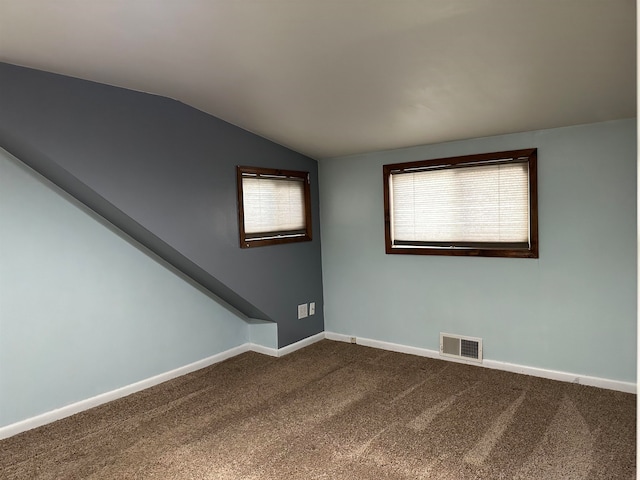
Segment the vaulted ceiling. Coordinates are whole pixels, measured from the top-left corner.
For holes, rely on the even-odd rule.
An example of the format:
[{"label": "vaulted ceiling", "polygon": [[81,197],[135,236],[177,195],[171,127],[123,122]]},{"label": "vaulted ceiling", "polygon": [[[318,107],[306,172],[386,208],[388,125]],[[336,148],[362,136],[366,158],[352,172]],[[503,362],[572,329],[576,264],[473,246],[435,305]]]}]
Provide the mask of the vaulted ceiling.
[{"label": "vaulted ceiling", "polygon": [[451,140],[632,117],[636,116],[636,9],[634,0],[161,0],[0,0],[0,61],[12,63],[174,98],[312,157],[323,158]]}]

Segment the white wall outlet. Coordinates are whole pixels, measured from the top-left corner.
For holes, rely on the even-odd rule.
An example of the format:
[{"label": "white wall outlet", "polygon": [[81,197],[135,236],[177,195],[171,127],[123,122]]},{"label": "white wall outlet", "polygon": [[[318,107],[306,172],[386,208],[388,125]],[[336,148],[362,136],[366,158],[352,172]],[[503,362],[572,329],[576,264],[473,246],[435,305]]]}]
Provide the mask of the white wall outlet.
[{"label": "white wall outlet", "polygon": [[310,316],[315,314],[315,302],[311,302],[309,305],[309,314]]},{"label": "white wall outlet", "polygon": [[308,307],[307,303],[302,304],[298,305],[298,319],[306,318],[308,315]]}]

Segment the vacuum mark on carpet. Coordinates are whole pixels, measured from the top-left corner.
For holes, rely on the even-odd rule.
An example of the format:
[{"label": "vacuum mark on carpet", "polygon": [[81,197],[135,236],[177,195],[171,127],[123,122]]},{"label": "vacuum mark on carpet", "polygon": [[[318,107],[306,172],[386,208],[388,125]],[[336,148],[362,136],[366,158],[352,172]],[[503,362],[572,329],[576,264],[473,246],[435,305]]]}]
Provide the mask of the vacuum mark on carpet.
[{"label": "vacuum mark on carpet", "polygon": [[479,383],[478,381],[469,387],[452,395],[435,405],[425,410],[411,421],[407,423],[408,427],[416,431],[424,431],[434,419],[440,414],[446,410],[462,395],[475,388]]},{"label": "vacuum mark on carpet", "polygon": [[584,418],[566,394],[552,422],[526,463],[513,479],[546,478],[558,478],[580,480],[587,478],[592,467],[594,450],[594,432],[591,432]]},{"label": "vacuum mark on carpet", "polygon": [[509,405],[505,411],[501,414],[473,448],[466,453],[463,459],[466,463],[477,466],[481,465],[488,456],[495,445],[502,436],[507,428],[512,422],[515,415],[526,395],[524,391],[520,396]]},{"label": "vacuum mark on carpet", "polygon": [[357,447],[353,449],[350,456],[353,458],[357,458],[365,454],[373,442],[378,438],[386,431],[390,429],[394,424],[391,424],[381,429],[367,440]]},{"label": "vacuum mark on carpet", "polygon": [[433,374],[429,376],[429,377],[422,381],[411,386],[403,391],[391,400],[392,404],[397,402],[405,397],[423,385],[428,381],[433,378]]}]

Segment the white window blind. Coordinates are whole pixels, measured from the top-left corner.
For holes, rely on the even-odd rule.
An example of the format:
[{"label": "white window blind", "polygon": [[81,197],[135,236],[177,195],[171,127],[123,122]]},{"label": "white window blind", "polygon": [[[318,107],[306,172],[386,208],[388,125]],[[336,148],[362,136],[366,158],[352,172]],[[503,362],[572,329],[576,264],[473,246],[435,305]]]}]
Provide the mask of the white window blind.
[{"label": "white window blind", "polygon": [[527,243],[529,239],[529,190],[528,167],[527,162],[472,166],[392,173],[390,179],[392,210],[392,237],[395,242],[415,242],[464,244],[485,243]]},{"label": "white window blind", "polygon": [[305,231],[305,212],[304,183],[303,179],[285,177],[279,178],[259,176],[242,177],[242,187],[244,218],[244,230],[247,235],[254,235],[264,233]]}]

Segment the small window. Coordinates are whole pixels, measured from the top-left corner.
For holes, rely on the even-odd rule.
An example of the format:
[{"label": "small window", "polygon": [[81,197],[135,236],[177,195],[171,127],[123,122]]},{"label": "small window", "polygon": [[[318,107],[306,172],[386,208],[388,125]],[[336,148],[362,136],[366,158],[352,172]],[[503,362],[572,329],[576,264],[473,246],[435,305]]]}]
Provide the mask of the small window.
[{"label": "small window", "polygon": [[383,166],[386,253],[538,258],[537,197],[537,149],[521,150],[388,165]]},{"label": "small window", "polygon": [[309,173],[304,172],[237,166],[237,174],[240,238],[240,246],[243,248],[311,240],[311,219]]}]

